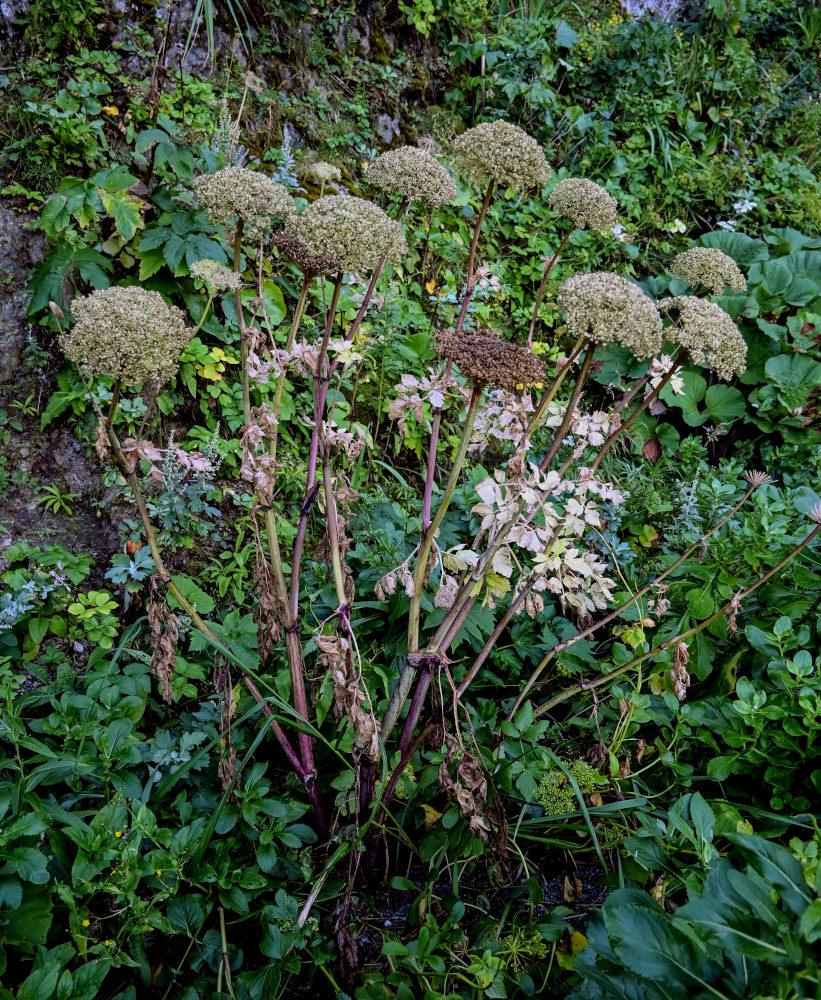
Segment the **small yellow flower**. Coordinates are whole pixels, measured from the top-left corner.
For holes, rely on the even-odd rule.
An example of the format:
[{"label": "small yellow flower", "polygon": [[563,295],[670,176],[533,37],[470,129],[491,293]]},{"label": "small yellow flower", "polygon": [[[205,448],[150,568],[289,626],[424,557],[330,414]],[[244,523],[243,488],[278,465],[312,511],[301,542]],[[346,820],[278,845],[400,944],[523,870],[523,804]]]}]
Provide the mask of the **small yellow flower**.
[{"label": "small yellow flower", "polygon": [[161,869],[157,869],[155,873],[158,877],[161,877],[162,875],[162,871]]},{"label": "small yellow flower", "polygon": [[85,918],[82,922],[82,926],[85,927],[89,927],[90,925],[90,920]]},{"label": "small yellow flower", "polygon": [[105,947],[109,947],[111,943],[112,942],[108,939],[106,939],[103,943]]},{"label": "small yellow flower", "polygon": [[122,836],[122,831],[120,830],[116,830],[114,836],[115,834],[115,838],[120,839]]}]

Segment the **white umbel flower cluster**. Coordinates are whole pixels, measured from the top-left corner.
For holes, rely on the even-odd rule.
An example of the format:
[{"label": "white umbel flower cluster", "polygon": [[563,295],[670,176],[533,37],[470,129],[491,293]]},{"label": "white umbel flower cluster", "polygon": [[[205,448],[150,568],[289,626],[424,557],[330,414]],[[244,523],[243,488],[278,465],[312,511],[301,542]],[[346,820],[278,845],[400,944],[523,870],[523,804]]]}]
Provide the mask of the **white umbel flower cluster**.
[{"label": "white umbel flower cluster", "polygon": [[167,305],[160,293],[135,286],[98,290],[72,303],[72,311],[76,321],[73,327],[59,339],[66,356],[88,374],[120,379],[127,387],[154,380],[165,382],[177,372],[180,355],[190,340],[191,332],[180,309]]},{"label": "white umbel flower cluster", "polygon": [[573,275],[560,286],[557,303],[565,312],[568,330],[573,338],[588,338],[599,344],[614,343],[627,348],[639,359],[651,357],[658,353],[662,346],[662,319],[654,303],[638,285],[618,275],[606,271]]},{"label": "white umbel flower cluster", "polygon": [[311,255],[332,257],[343,271],[350,272],[375,270],[385,255],[390,263],[397,263],[407,252],[407,245],[400,225],[372,202],[349,195],[326,195],[311,203],[290,225],[289,230]]},{"label": "white umbel flower cluster", "polygon": [[484,123],[467,130],[454,141],[453,152],[459,166],[476,182],[485,183],[492,179],[503,187],[524,189],[541,188],[549,181],[552,171],[538,142],[519,127],[501,120]]},{"label": "white umbel flower cluster", "polygon": [[612,232],[617,224],[617,201],[601,185],[585,179],[569,178],[558,182],[551,192],[548,200],[550,208],[560,216],[571,220],[575,228],[597,230],[603,232]]},{"label": "white umbel flower cluster", "polygon": [[697,364],[711,369],[723,380],[730,381],[734,375],[743,373],[746,367],[747,345],[732,318],[720,307],[711,301],[694,296],[677,296],[660,301],[659,308],[665,313],[678,312],[678,321],[668,332],[668,336],[688,351],[690,360]]},{"label": "white umbel flower cluster", "polygon": [[411,201],[424,201],[431,209],[452,201],[457,193],[455,182],[443,165],[431,154],[417,147],[406,146],[382,154],[365,169],[369,180],[388,194],[399,194]]}]

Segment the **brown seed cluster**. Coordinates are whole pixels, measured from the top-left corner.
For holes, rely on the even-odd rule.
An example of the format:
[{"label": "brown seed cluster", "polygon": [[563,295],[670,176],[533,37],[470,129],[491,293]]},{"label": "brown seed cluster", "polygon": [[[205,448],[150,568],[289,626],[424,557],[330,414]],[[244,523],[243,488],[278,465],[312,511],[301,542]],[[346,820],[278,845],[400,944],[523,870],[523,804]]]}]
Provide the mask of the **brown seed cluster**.
[{"label": "brown seed cluster", "polygon": [[640,360],[658,354],[662,346],[662,319],[654,303],[638,285],[618,275],[607,272],[574,274],[561,285],[558,295],[558,303],[565,312],[568,330],[574,338],[588,338],[599,344],[614,343],[627,348]]},{"label": "brown seed cluster", "polygon": [[311,255],[307,249],[296,237],[282,229],[278,229],[273,235],[271,241],[282,253],[285,258],[291,262],[307,277],[314,277],[324,274],[335,272],[339,269],[339,262],[330,255]]},{"label": "brown seed cluster", "polygon": [[399,194],[411,201],[424,201],[431,209],[451,201],[456,197],[457,190],[454,180],[442,164],[428,152],[417,147],[407,146],[382,154],[366,168],[367,178],[388,194]]},{"label": "brown seed cluster", "polygon": [[503,187],[531,189],[544,187],[552,173],[541,147],[535,139],[518,127],[502,120],[484,123],[467,130],[453,142],[453,151],[458,165],[479,184],[492,179]]},{"label": "brown seed cluster", "polygon": [[202,175],[194,179],[192,186],[197,199],[213,223],[227,226],[229,238],[233,239],[234,227],[240,222],[244,223],[246,236],[253,241],[259,240],[277,223],[288,224],[296,214],[293,200],[285,188],[261,172],[231,165],[211,175]]},{"label": "brown seed cluster", "polygon": [[436,352],[438,356],[452,359],[466,379],[475,386],[496,385],[512,391],[544,380],[544,364],[531,351],[501,340],[494,331],[482,330],[476,332],[456,334],[452,331],[439,331],[436,336]]},{"label": "brown seed cluster", "polygon": [[734,375],[743,373],[746,367],[747,345],[732,318],[720,307],[711,301],[694,296],[676,296],[660,301],[659,308],[664,313],[678,312],[678,322],[668,330],[668,337],[677,341],[680,346],[687,349],[690,358],[694,363],[711,369],[723,380],[730,381]]},{"label": "brown seed cluster", "polygon": [[191,331],[186,325],[184,314],[178,308],[168,305],[159,293],[134,286],[116,286],[98,290],[72,303],[72,311],[76,321],[73,327],[59,339],[66,356],[87,373],[122,380],[126,386],[157,380],[164,383],[176,373],[180,355],[190,340]]},{"label": "brown seed cluster", "polygon": [[340,268],[347,272],[376,270],[385,256],[392,263],[398,262],[407,252],[407,245],[400,225],[372,202],[349,195],[325,195],[312,203],[286,228],[315,257],[331,257],[338,261]]},{"label": "brown seed cluster", "polygon": [[571,220],[575,228],[596,230],[610,233],[617,223],[617,202],[601,185],[585,179],[569,178],[558,182],[551,192],[548,200],[550,208],[558,215]]},{"label": "brown seed cluster", "polygon": [[710,290],[713,294],[720,295],[725,292],[725,285],[736,291],[746,291],[747,282],[735,261],[729,256],[718,248],[694,247],[677,255],[672,262],[670,269],[672,273],[685,279],[693,288],[701,285]]}]

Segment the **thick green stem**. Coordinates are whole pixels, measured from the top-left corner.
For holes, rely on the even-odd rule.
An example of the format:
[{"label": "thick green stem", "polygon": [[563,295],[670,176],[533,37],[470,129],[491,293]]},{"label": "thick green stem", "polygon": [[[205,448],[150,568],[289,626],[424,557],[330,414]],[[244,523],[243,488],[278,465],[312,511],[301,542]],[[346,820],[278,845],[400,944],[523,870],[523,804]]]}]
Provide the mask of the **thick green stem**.
[{"label": "thick green stem", "polygon": [[[408,637],[408,653],[412,655],[418,648],[421,611],[421,600],[428,559],[436,532],[446,513],[456,487],[467,452],[482,393],[482,386],[474,386],[471,394],[459,444],[448,482],[436,514],[421,539],[413,579],[414,587],[409,614]],[[382,723],[382,738],[386,742],[395,725],[411,687],[417,666],[408,658],[405,662]]]},{"label": "thick green stem", "polygon": [[449,478],[436,513],[431,523],[422,536],[413,577],[414,593],[411,599],[409,618],[408,651],[415,652],[418,648],[419,623],[422,594],[427,567],[428,558],[437,531],[448,509],[460,476],[469,445],[483,390],[481,386],[474,386],[470,398],[460,440]]},{"label": "thick green stem", "polygon": [[645,661],[702,631],[715,621],[729,613],[733,607],[737,605],[766,582],[796,556],[821,530],[821,524],[817,524],[810,532],[792,551],[750,586],[725,604],[719,610],[697,625],[656,646],[625,664],[606,674],[591,681],[582,681],[560,692],[535,710],[534,717],[539,717],[575,695],[588,690],[594,690],[607,684]]},{"label": "thick green stem", "polygon": [[[241,294],[241,287],[236,287],[235,296],[236,312],[241,344],[241,376],[244,425],[249,427],[251,420],[250,393],[250,384],[248,366],[248,345]],[[241,274],[241,262],[243,223],[240,219],[236,226],[236,232],[234,244],[234,270],[237,275]]]},{"label": "thick green stem", "polygon": [[654,390],[644,398],[640,404],[622,424],[610,434],[593,463],[591,467],[591,472],[595,473],[602,461],[618,437],[630,428],[637,419],[656,398],[675,372],[680,368],[687,356],[687,350],[682,350],[673,362],[669,369]]}]

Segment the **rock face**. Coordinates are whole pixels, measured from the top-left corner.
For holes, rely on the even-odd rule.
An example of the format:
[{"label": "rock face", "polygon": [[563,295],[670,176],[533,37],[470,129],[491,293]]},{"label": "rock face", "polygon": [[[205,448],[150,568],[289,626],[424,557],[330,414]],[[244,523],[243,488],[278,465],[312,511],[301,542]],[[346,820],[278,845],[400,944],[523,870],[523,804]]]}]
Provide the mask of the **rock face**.
[{"label": "rock face", "polygon": [[33,265],[43,257],[47,249],[47,243],[44,237],[23,228],[28,216],[15,213],[0,198],[0,385],[8,385],[18,378],[22,362],[22,352],[25,345],[28,331],[25,314],[28,297],[26,286]]},{"label": "rock face", "polygon": [[621,6],[627,13],[634,17],[649,16],[661,21],[671,21],[675,19],[681,5],[681,0],[621,0]]}]

